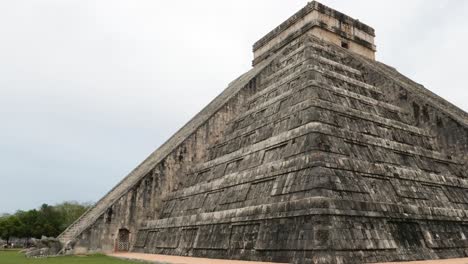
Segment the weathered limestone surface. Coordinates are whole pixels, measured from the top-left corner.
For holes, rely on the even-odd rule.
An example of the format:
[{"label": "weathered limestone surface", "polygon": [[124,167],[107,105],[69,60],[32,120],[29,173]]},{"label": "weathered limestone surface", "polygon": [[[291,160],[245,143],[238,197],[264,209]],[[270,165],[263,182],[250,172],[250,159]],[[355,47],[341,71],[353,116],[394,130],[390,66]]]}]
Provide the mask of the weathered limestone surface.
[{"label": "weathered limestone surface", "polygon": [[121,230],[129,230],[130,251],[151,253],[265,261],[301,263],[362,263],[459,257],[468,256],[468,114],[403,76],[392,68],[320,39],[312,32],[306,32],[287,43],[231,86],[215,103],[204,110],[172,139],[140,166],[146,168],[129,176],[115,190],[73,226],[82,228],[65,232],[61,238],[76,238],[75,248],[99,251],[110,251],[121,247]]},{"label": "weathered limestone surface", "polygon": [[58,239],[50,237],[51,238],[43,236],[41,239],[34,239],[36,238],[31,239],[32,245],[32,246],[28,248],[23,251],[26,257],[31,258],[35,258],[55,256],[59,254],[59,253],[62,249],[62,245]]}]

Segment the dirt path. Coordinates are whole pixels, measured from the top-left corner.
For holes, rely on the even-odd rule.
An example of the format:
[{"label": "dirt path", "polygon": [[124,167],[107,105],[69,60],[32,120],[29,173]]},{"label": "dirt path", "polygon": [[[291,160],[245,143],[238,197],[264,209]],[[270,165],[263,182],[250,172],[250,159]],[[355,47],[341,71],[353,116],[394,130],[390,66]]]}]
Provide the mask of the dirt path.
[{"label": "dirt path", "polygon": [[[132,260],[140,260],[152,262],[157,263],[166,264],[279,264],[277,263],[260,262],[246,261],[225,260],[217,259],[198,258],[188,257],[173,256],[163,255],[149,254],[133,253],[113,253],[108,256]],[[425,261],[399,262],[394,262],[380,263],[383,264],[468,264],[468,258],[461,259],[453,259],[443,260]]]},{"label": "dirt path", "polygon": [[382,264],[468,264],[468,258],[463,258],[461,259],[448,259],[440,260],[422,261],[403,262],[395,262],[379,263]]},{"label": "dirt path", "polygon": [[244,261],[227,260],[215,259],[200,258],[188,257],[172,256],[164,255],[148,254],[134,253],[111,253],[113,254],[108,254],[109,256],[126,259],[133,260],[140,260],[147,261],[164,264],[168,263],[173,264],[279,264],[277,263],[262,262]]}]

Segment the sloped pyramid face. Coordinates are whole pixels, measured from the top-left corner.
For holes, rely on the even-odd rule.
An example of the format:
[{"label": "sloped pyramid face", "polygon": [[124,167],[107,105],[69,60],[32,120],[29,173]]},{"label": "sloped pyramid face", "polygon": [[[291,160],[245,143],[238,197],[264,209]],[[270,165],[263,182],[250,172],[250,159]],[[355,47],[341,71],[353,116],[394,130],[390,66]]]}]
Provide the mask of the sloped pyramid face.
[{"label": "sloped pyramid face", "polygon": [[291,41],[231,84],[229,88],[125,179],[61,236],[62,242],[76,238],[73,244],[76,250],[130,250],[138,252],[297,263],[366,263],[405,260],[432,259],[468,256],[468,115],[387,66],[365,58],[306,33]]}]

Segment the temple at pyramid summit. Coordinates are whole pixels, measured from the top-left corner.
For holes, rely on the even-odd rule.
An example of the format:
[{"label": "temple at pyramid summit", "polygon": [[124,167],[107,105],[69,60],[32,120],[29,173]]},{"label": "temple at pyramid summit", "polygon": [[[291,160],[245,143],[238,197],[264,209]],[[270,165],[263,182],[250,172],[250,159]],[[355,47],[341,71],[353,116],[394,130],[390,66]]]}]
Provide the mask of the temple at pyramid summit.
[{"label": "temple at pyramid summit", "polygon": [[310,3],[254,44],[253,68],[235,80],[217,97],[164,144],[155,151],[64,232],[59,237],[68,253],[125,251],[185,256],[292,263],[370,263],[409,260],[442,259],[468,256],[468,114],[400,73],[395,69],[375,60],[374,28],[315,1]]}]

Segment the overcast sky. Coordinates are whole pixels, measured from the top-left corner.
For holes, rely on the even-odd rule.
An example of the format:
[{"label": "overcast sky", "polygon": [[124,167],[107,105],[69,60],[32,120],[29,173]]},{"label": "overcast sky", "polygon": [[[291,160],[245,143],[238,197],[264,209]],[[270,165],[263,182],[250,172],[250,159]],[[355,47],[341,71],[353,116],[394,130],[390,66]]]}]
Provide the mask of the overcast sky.
[{"label": "overcast sky", "polygon": [[[96,201],[226,87],[228,83],[251,68],[253,43],[305,5],[308,1],[292,0],[238,0],[234,1],[206,0],[165,1],[161,0],[29,0],[0,0],[0,212],[13,212],[18,209],[32,209],[43,203],[53,204],[67,200]],[[468,110],[468,89],[466,79],[468,72],[468,1],[428,0],[397,1],[353,0],[323,0],[322,2],[376,28],[377,57],[466,111]]]}]

